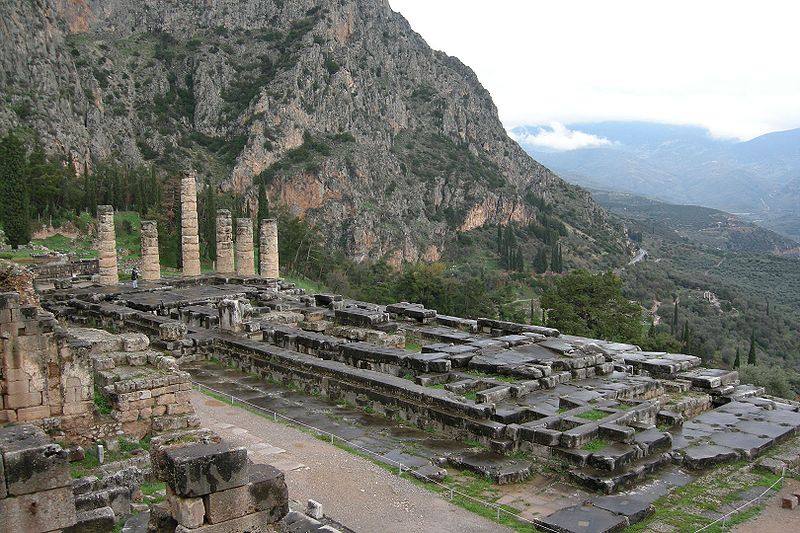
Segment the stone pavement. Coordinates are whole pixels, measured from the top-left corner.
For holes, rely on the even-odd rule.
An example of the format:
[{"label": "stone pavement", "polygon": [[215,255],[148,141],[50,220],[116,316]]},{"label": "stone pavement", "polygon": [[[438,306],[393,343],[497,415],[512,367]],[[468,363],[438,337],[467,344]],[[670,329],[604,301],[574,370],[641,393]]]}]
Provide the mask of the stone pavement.
[{"label": "stone pavement", "polygon": [[322,503],[326,515],[357,532],[388,531],[429,533],[458,531],[466,533],[503,532],[510,530],[473,513],[454,505],[405,479],[401,478],[366,460],[335,447],[295,428],[273,422],[237,407],[233,407],[197,392],[192,392],[192,402],[204,425],[235,443],[246,446],[253,461],[270,464],[284,471],[291,499],[304,506],[307,499],[313,499]]}]

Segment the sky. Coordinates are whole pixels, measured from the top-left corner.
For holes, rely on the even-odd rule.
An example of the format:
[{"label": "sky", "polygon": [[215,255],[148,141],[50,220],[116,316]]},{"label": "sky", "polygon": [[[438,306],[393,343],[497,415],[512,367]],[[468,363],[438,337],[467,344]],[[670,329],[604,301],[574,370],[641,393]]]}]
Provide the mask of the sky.
[{"label": "sky", "polygon": [[[522,125],[547,125],[542,132],[553,136],[553,142],[579,144],[574,135],[589,135],[562,127],[576,121],[636,120],[705,126],[714,137],[748,139],[768,132],[800,128],[800,2],[767,0],[740,1],[696,0],[388,0],[393,9],[403,14],[432,47],[457,57],[474,70],[482,84],[489,90],[507,129]],[[604,139],[590,138],[582,141],[601,144]]]}]

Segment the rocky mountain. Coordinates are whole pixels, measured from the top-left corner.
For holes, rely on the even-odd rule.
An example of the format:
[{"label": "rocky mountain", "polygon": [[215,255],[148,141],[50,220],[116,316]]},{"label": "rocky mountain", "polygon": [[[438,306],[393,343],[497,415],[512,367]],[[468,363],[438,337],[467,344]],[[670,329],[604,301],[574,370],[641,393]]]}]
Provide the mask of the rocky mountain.
[{"label": "rocky mountain", "polygon": [[0,104],[0,131],[23,126],[37,131],[48,152],[68,154],[80,169],[109,159],[128,164],[153,164],[162,173],[194,167],[203,182],[246,197],[251,208],[255,208],[257,184],[265,183],[269,197],[318,225],[331,245],[357,260],[384,258],[396,265],[405,261],[436,260],[458,232],[486,225],[513,221],[524,225],[541,218],[542,207],[569,227],[564,250],[586,265],[619,260],[625,250],[624,234],[584,190],[566,183],[530,157],[506,134],[490,96],[470,69],[455,58],[433,50],[385,0],[219,0],[212,2],[181,0],[5,0],[1,22],[0,82],[5,98]]},{"label": "rocky mountain", "polygon": [[795,239],[800,239],[800,211],[797,207],[797,184],[800,179],[800,129],[770,133],[745,142],[712,138],[706,129],[696,127],[634,122],[603,122],[566,125],[566,130],[591,135],[599,141],[592,146],[566,151],[556,151],[536,143],[543,128],[534,126],[516,128],[512,133],[530,154],[572,181],[582,185],[649,196],[667,202],[698,205],[746,214],[751,220]]}]

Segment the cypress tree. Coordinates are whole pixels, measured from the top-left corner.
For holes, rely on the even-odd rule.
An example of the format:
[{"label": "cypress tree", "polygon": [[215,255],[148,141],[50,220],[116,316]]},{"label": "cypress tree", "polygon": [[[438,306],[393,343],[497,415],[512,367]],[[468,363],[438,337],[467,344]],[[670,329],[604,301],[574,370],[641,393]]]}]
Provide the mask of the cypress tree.
[{"label": "cypress tree", "polygon": [[551,249],[551,252],[550,267],[553,272],[557,272],[558,270],[558,254],[557,245],[553,245]]},{"label": "cypress tree", "polygon": [[756,365],[756,356],[755,337],[755,333],[753,329],[751,336],[750,348],[748,355],[748,365]]},{"label": "cypress tree", "polygon": [[26,158],[26,150],[24,144],[13,132],[0,139],[0,205],[2,209],[0,213],[0,220],[9,243],[14,246],[28,243],[30,239],[30,193],[28,187],[29,179]]},{"label": "cypress tree", "polygon": [[674,337],[676,335],[678,326],[678,313],[679,301],[676,297],[674,300],[674,310],[672,322],[671,327],[671,333]]},{"label": "cypress tree", "polygon": [[503,230],[502,225],[498,224],[497,231],[497,250],[498,254],[502,254],[503,248]]},{"label": "cypress tree", "polygon": [[741,363],[740,358],[740,350],[738,346],[737,345],[736,351],[735,360],[734,358],[733,368],[736,369],[740,368]]},{"label": "cypress tree", "polygon": [[213,185],[208,184],[205,189],[204,194],[204,202],[203,235],[206,242],[205,252],[206,258],[213,261],[216,256],[216,196]]},{"label": "cypress tree", "polygon": [[258,214],[257,216],[259,221],[270,218],[269,202],[267,198],[264,184],[260,182],[258,190]]}]

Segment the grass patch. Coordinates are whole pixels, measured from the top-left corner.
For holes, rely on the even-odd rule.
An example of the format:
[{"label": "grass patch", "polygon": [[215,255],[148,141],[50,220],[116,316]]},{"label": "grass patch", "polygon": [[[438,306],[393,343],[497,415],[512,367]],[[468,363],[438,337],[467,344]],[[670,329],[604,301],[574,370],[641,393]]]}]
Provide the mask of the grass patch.
[{"label": "grass patch", "polygon": [[583,412],[576,415],[577,417],[588,420],[595,421],[600,420],[610,415],[609,413],[595,409],[591,409],[593,410]]},{"label": "grass patch", "polygon": [[603,439],[594,439],[581,446],[581,449],[589,451],[599,451],[609,446],[609,442]]},{"label": "grass patch", "polygon": [[410,341],[406,341],[405,345],[405,349],[411,351],[417,352],[420,353],[422,348],[421,345],[415,342]]},{"label": "grass patch", "polygon": [[112,410],[111,406],[108,400],[105,396],[96,385],[94,389],[94,394],[93,398],[94,404],[98,412],[102,415],[109,415]]},{"label": "grass patch", "polygon": [[477,392],[473,391],[471,391],[464,394],[464,397],[468,400],[476,401],[477,399]]}]

